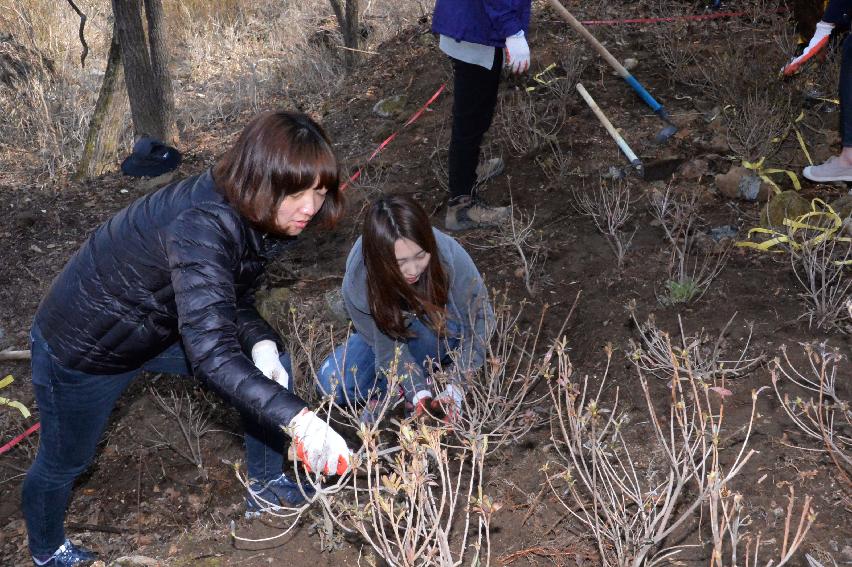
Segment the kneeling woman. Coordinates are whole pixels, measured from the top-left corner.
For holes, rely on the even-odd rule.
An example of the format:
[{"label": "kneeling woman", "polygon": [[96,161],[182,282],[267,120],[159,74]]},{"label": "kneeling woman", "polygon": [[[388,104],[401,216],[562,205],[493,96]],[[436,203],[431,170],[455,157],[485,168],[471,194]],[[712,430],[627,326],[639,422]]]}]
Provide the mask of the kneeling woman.
[{"label": "kneeling woman", "polygon": [[[345,344],[337,347],[321,366],[318,378],[322,393],[333,394],[337,403],[343,405],[367,401],[367,406],[361,420],[372,421],[377,399],[387,393],[388,377],[394,370],[400,379],[404,395],[415,416],[438,409],[451,419],[460,412],[464,393],[463,385],[471,373],[482,366],[494,316],[483,281],[471,258],[456,240],[433,228],[424,209],[409,196],[389,196],[377,200],[368,210],[362,234],[348,256],[342,291],[346,308],[356,330]],[[432,363],[439,363],[452,379],[441,392],[435,392],[430,373]]]},{"label": "kneeling woman", "polygon": [[337,161],[324,131],[306,115],[280,112],[261,115],[245,128],[234,147],[210,170],[167,186],[136,201],[96,230],[63,270],[40,305],[32,329],[32,380],[42,423],[39,450],[23,484],[22,505],[35,565],[67,567],[92,560],[95,555],[66,541],[62,525],[73,482],[91,462],[116,400],[141,370],[194,374],[239,410],[245,422],[248,472],[253,484],[248,501],[250,508],[258,508],[257,493],[269,504],[302,504],[299,486],[281,475],[285,443],[282,428],[288,427],[301,459],[314,470],[343,475],[349,465],[350,453],[343,439],[288,389],[285,356],[279,358],[277,334],[261,319],[253,305],[253,287],[269,257],[289,238],[300,234],[309,222],[334,221],[341,215]]}]

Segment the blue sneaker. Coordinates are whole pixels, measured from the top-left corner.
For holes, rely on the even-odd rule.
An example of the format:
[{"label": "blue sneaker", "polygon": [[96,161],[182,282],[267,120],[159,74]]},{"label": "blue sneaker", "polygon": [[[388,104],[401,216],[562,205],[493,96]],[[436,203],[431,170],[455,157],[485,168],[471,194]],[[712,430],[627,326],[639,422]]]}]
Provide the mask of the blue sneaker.
[{"label": "blue sneaker", "polygon": [[88,550],[76,546],[66,539],[64,543],[44,562],[40,562],[34,557],[34,564],[40,567],[81,567],[89,564],[98,558],[96,554]]},{"label": "blue sneaker", "polygon": [[315,491],[309,484],[303,484],[301,490],[298,483],[292,480],[284,474],[269,481],[265,485],[260,481],[250,480],[246,501],[246,518],[258,517],[265,511],[274,512],[286,508],[296,508],[304,505],[307,500],[302,492],[309,497],[313,495]]}]

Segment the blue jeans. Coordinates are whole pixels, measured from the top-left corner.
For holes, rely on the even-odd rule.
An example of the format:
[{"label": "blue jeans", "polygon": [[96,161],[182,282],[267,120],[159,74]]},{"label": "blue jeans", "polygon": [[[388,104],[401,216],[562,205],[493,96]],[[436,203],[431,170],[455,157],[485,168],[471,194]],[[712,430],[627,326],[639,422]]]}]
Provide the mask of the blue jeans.
[{"label": "blue jeans", "polygon": [[[90,464],[116,401],[129,384],[142,370],[159,373],[191,375],[186,356],[180,343],[176,343],[138,369],[115,375],[93,375],[64,368],[55,361],[38,328],[32,329],[32,380],[41,421],[40,440],[37,455],[27,474],[22,487],[22,507],[27,526],[30,551],[34,555],[50,555],[65,541],[64,518],[74,481]],[[267,481],[280,475],[283,467],[285,443],[282,434],[264,430],[252,420],[244,418],[247,470],[251,478]],[[282,363],[289,373],[290,363],[288,355],[281,355]]]},{"label": "blue jeans", "polygon": [[[349,338],[346,343],[335,348],[322,364],[318,374],[318,392],[322,395],[333,393],[335,402],[341,406],[372,398],[380,398],[387,394],[388,383],[384,374],[376,372],[374,351],[361,335],[354,333]],[[428,369],[429,360],[450,363],[448,353],[458,347],[459,341],[455,327],[451,321],[448,325],[448,338],[439,338],[433,330],[417,319],[409,329],[416,335],[407,341],[407,345],[412,356],[423,365],[424,369]]]}]

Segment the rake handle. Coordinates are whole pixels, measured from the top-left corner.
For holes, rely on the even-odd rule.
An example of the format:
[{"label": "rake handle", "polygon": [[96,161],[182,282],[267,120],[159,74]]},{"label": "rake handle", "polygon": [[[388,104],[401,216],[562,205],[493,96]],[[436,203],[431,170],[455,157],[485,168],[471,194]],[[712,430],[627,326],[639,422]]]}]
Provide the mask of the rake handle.
[{"label": "rake handle", "polygon": [[636,166],[641,163],[639,159],[613,125],[581,83],[577,83],[575,87],[585,101],[628,159],[632,165]]},{"label": "rake handle", "polygon": [[593,47],[606,61],[628,84],[643,100],[654,112],[662,112],[662,105],[653,98],[647,91],[617,59],[587,30],[585,26],[579,21],[561,4],[559,0],[548,0],[551,5],[563,19]]}]

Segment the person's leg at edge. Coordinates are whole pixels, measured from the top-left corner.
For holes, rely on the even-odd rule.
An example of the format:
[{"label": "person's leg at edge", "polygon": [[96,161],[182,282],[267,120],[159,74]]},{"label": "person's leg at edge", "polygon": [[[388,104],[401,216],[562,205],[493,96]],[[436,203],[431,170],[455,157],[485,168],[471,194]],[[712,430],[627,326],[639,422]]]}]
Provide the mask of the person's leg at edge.
[{"label": "person's leg at edge", "polygon": [[476,171],[479,160],[482,141],[485,134],[490,128],[495,111],[503,59],[503,49],[495,49],[494,63],[491,69],[453,59],[454,75],[453,121],[448,160],[448,182],[450,195],[448,203],[447,228],[451,230],[467,228],[479,225],[494,224],[509,211],[503,208],[493,208],[482,205],[473,210],[469,210],[477,177]]},{"label": "person's leg at edge", "polygon": [[803,176],[812,181],[819,182],[843,181],[852,182],[852,47],[851,36],[847,36],[842,47],[842,56],[839,83],[839,99],[840,103],[839,122],[839,127],[842,149],[839,155],[833,156],[820,165],[804,167]]},{"label": "person's leg at edge", "polygon": [[52,357],[38,329],[33,328],[32,359],[33,383],[41,424],[39,448],[22,486],[22,507],[27,527],[30,550],[35,559],[46,560],[65,542],[64,520],[74,481],[90,464],[116,401],[138,372],[134,371],[118,375],[98,376],[63,369]]},{"label": "person's leg at edge", "polygon": [[840,117],[840,130],[842,150],[840,156],[841,161],[844,165],[852,167],[852,41],[850,41],[851,34],[844,40],[839,81]]},{"label": "person's leg at edge", "polygon": [[342,406],[351,405],[364,401],[371,397],[384,395],[387,387],[387,383],[385,377],[377,377],[375,366],[375,355],[371,347],[358,333],[353,333],[345,343],[337,347],[323,362],[318,373],[318,393],[323,396],[330,394],[334,396],[335,403]]},{"label": "person's leg at edge", "polygon": [[462,197],[471,196],[476,182],[476,169],[479,159],[482,140],[491,125],[496,105],[503,58],[502,49],[495,49],[495,57],[492,69],[488,70],[481,66],[452,59],[454,70],[454,93],[452,115],[453,124],[449,149],[448,176],[451,203]]}]

